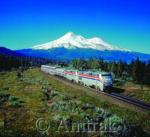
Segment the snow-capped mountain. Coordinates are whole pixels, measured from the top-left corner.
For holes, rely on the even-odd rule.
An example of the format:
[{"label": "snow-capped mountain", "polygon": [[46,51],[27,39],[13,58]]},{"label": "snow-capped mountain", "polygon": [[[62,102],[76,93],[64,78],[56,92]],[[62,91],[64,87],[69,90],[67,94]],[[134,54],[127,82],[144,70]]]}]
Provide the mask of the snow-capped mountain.
[{"label": "snow-capped mountain", "polygon": [[104,50],[124,50],[119,48],[118,48],[111,45],[104,41],[100,38],[96,37],[89,39],[87,39],[83,37],[80,35],[76,35],[72,32],[70,32],[66,34],[58,39],[44,44],[33,46],[32,49],[49,50],[47,49],[58,48],[63,48],[61,47],[68,49],[72,49],[79,48],[87,49]]},{"label": "snow-capped mountain", "polygon": [[111,45],[104,41],[100,38],[94,37],[96,38],[87,39],[79,35],[75,35],[74,33],[70,32],[60,38],[56,40],[43,44],[34,46],[31,48],[27,49],[17,50],[17,53],[20,53],[29,56],[33,57],[37,57],[49,59],[60,60],[66,61],[70,61],[77,58],[82,58],[86,59],[93,58],[98,58],[96,59],[103,58],[104,60],[111,61],[116,61],[121,60],[127,62],[129,62],[138,57],[139,59],[143,61],[147,61],[150,60],[150,55],[148,54],[140,53],[132,51],[126,49],[122,49]]}]

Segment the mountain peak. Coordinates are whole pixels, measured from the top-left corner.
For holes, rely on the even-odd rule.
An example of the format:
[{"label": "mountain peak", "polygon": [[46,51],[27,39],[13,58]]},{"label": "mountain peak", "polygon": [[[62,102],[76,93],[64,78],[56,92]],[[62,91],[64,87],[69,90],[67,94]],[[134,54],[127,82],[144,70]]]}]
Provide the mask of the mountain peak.
[{"label": "mountain peak", "polygon": [[43,44],[34,46],[33,49],[41,49],[46,50],[54,48],[59,48],[63,47],[68,49],[83,48],[81,49],[85,48],[87,49],[104,50],[121,50],[121,49],[114,47],[101,39],[101,38],[96,37],[89,39],[87,39],[80,35],[77,35],[72,32],[69,32],[67,33],[63,36],[56,40]]},{"label": "mountain peak", "polygon": [[76,35],[72,32],[69,32],[65,34],[64,37],[74,37]]}]

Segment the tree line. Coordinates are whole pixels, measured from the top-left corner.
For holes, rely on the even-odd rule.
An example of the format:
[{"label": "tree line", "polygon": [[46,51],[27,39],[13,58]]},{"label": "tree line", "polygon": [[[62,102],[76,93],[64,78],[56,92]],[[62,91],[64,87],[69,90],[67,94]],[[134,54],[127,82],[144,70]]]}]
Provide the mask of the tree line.
[{"label": "tree line", "polygon": [[54,62],[51,60],[40,58],[36,58],[24,56],[9,56],[0,54],[0,71],[5,71],[19,68],[20,67],[28,68],[31,67],[35,66],[39,67],[43,64],[46,64]]},{"label": "tree line", "polygon": [[71,64],[69,65],[73,66],[73,68],[80,70],[90,70],[90,69],[94,70],[107,71],[112,72],[115,76],[119,78],[130,79],[138,83],[144,84],[142,83],[149,84],[150,84],[150,61],[149,61],[146,63],[139,60],[139,58],[136,59],[131,61],[130,63],[127,63],[120,60],[118,61],[104,61],[102,58],[98,59],[97,59],[92,58],[88,60],[82,59],[76,59],[72,60]]},{"label": "tree line", "polygon": [[71,65],[74,68],[80,70],[94,70],[107,71],[112,72],[115,76],[119,78],[130,79],[134,81],[139,83],[143,83],[150,84],[150,61],[146,62],[143,62],[138,59],[140,58],[133,60],[129,63],[124,62],[120,60],[118,61],[105,61],[101,58],[97,59],[93,58],[86,60],[88,59],[75,59],[68,63],[55,60],[46,59],[42,58],[37,58],[25,56],[13,56],[1,55],[0,53],[0,71],[4,71],[9,70],[16,69],[20,67],[27,68],[32,67],[34,66],[39,67],[44,64],[59,64],[59,65],[64,67],[65,66]]}]

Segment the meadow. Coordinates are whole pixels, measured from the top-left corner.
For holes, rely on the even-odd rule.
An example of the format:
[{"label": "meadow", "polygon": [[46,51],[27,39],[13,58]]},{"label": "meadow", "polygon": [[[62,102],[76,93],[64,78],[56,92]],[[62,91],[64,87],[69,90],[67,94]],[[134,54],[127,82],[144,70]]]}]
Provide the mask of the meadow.
[{"label": "meadow", "polygon": [[[132,136],[134,133],[138,136],[149,136],[150,126],[149,128],[150,121],[149,112],[138,112],[132,111],[126,108],[120,107],[116,105],[111,104],[104,100],[100,98],[92,96],[84,92],[80,89],[73,88],[69,85],[66,85],[41,72],[37,67],[33,69],[29,69],[23,72],[19,76],[17,71],[3,72],[0,73],[0,129],[0,136],[37,136],[77,136],[77,134],[80,136],[87,136],[87,133],[67,133],[61,132],[57,133],[55,132],[57,125],[60,120],[68,121],[67,125],[72,122],[84,122],[87,120],[91,121],[98,120],[104,124],[108,126],[107,120],[111,117],[111,122],[118,126],[122,124],[126,127],[122,134],[126,134]],[[36,121],[40,118],[44,118],[50,120],[53,124],[49,131],[49,135],[43,134],[37,130]],[[97,133],[90,133],[89,136],[108,136],[109,134],[102,133],[104,134],[100,135]],[[131,128],[131,131],[127,130]]]}]

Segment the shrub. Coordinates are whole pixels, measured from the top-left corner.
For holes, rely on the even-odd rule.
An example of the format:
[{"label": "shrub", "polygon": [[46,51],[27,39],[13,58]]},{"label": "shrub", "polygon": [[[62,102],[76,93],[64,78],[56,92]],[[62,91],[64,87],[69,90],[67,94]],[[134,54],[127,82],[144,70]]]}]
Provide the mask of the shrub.
[{"label": "shrub", "polygon": [[0,105],[1,105],[8,100],[8,99],[10,95],[6,93],[0,93]]},{"label": "shrub", "polygon": [[21,107],[23,102],[18,99],[17,97],[11,96],[9,98],[10,106],[17,108],[17,107]]}]

